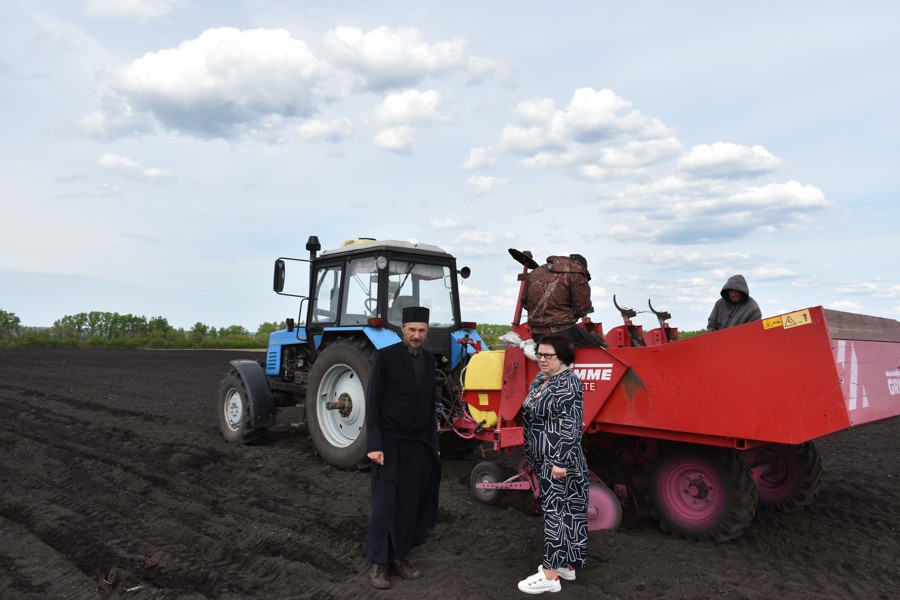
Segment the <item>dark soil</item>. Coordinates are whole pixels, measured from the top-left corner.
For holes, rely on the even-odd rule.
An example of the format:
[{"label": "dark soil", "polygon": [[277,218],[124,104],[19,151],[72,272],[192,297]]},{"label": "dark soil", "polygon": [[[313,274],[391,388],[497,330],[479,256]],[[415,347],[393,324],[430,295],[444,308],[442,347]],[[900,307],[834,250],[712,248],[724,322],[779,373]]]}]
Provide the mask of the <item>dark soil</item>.
[{"label": "dark soil", "polygon": [[[525,598],[516,588],[517,581],[534,571],[541,559],[541,528],[528,493],[509,493],[496,508],[474,502],[468,490],[469,473],[481,454],[444,462],[440,521],[426,545],[415,550],[411,559],[425,574],[420,580],[397,580],[391,590],[380,592],[370,587],[361,542],[365,533],[369,493],[367,473],[339,471],[325,465],[314,453],[298,408],[284,409],[266,444],[243,446],[223,443],[214,409],[217,389],[233,358],[259,358],[259,353],[198,351],[4,350],[0,358],[0,599],[148,599],[417,598]],[[888,599],[900,596],[900,418],[846,431],[817,441],[826,476],[813,504],[794,514],[760,512],[744,535],[727,544],[692,543],[669,538],[647,520],[630,529],[590,532],[590,562],[574,583],[564,582],[560,598]]]}]

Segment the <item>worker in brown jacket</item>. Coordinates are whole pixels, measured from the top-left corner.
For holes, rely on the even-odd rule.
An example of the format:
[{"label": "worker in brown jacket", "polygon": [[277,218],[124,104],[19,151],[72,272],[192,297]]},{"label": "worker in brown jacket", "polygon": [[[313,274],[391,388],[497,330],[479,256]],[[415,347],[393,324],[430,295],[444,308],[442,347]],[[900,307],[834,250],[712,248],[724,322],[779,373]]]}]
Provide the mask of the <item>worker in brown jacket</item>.
[{"label": "worker in brown jacket", "polygon": [[522,306],[528,313],[528,323],[535,343],[539,343],[540,336],[552,333],[558,334],[572,342],[576,346],[607,346],[603,339],[576,324],[578,320],[593,311],[591,299],[590,276],[585,258],[577,253],[567,256],[549,256],[545,264],[534,269],[527,276],[523,293]]}]

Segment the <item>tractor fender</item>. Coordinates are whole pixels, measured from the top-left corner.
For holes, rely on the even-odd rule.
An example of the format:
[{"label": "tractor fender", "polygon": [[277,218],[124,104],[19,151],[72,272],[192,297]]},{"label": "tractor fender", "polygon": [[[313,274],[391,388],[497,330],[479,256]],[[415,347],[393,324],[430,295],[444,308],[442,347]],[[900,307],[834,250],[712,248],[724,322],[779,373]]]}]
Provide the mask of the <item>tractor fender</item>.
[{"label": "tractor fender", "polygon": [[316,348],[320,350],[324,348],[324,344],[336,337],[357,336],[365,336],[374,347],[378,350],[401,341],[401,337],[394,331],[380,327],[331,327],[325,329],[322,333],[314,336],[314,343]]},{"label": "tractor fender", "polygon": [[246,360],[233,360],[229,362],[239,374],[245,386],[248,398],[250,417],[250,427],[254,429],[275,426],[277,414],[274,398],[269,387],[263,368],[257,361]]}]

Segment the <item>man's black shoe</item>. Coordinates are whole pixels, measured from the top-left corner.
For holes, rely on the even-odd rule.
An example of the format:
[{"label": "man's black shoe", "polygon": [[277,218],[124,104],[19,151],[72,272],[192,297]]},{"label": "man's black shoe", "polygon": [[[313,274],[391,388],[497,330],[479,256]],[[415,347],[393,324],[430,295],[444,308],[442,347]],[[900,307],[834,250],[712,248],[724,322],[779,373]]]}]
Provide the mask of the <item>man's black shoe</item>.
[{"label": "man's black shoe", "polygon": [[390,581],[388,578],[388,570],[387,565],[381,564],[373,564],[370,573],[370,583],[377,589],[389,589],[391,585]]},{"label": "man's black shoe", "polygon": [[415,579],[421,576],[421,571],[412,566],[406,558],[394,561],[391,565],[394,572],[404,579]]}]

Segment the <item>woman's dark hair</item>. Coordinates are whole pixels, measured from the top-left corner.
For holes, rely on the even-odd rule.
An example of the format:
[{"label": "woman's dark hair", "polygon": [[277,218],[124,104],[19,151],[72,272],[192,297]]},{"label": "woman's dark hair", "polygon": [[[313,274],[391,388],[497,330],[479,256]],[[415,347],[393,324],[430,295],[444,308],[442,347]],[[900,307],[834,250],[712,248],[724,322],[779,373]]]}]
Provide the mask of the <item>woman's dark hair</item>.
[{"label": "woman's dark hair", "polygon": [[561,362],[567,365],[571,365],[575,359],[575,351],[573,346],[569,340],[559,335],[546,335],[539,338],[538,346],[543,344],[551,346]]}]

